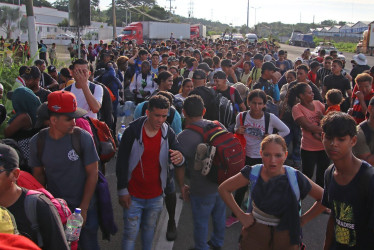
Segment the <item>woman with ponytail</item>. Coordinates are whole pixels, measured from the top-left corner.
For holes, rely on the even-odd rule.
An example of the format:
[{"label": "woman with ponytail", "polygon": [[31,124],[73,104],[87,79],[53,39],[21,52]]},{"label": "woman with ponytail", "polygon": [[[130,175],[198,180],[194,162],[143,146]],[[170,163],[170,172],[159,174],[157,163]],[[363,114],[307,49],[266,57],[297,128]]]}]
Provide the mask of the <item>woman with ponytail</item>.
[{"label": "woman with ponytail", "polygon": [[[328,156],[327,156],[321,141],[321,137],[322,129],[320,125],[320,122],[325,111],[325,107],[320,101],[314,100],[314,95],[311,87],[306,83],[299,83],[291,89],[288,98],[288,103],[292,110],[292,115],[297,125],[300,125],[302,133],[301,146],[302,172],[311,179],[313,175],[315,165],[317,165],[316,178],[316,183],[322,187],[324,182],[324,173],[330,162]],[[300,100],[300,103],[296,104],[296,100],[297,96]]]}]

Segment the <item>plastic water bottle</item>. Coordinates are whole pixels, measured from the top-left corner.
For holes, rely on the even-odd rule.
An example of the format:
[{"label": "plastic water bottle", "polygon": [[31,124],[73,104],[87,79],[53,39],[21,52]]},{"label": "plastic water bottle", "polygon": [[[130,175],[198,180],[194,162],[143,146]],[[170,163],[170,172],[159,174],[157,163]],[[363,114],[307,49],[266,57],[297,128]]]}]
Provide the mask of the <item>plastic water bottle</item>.
[{"label": "plastic water bottle", "polygon": [[126,127],[124,124],[122,125],[121,126],[121,127],[118,131],[118,136],[117,139],[118,137],[118,142],[121,142],[121,139]]},{"label": "plastic water bottle", "polygon": [[70,215],[67,220],[65,234],[66,234],[66,238],[69,243],[76,241],[79,239],[80,234],[83,223],[83,218],[81,215],[81,210],[80,208],[76,208],[73,214]]}]

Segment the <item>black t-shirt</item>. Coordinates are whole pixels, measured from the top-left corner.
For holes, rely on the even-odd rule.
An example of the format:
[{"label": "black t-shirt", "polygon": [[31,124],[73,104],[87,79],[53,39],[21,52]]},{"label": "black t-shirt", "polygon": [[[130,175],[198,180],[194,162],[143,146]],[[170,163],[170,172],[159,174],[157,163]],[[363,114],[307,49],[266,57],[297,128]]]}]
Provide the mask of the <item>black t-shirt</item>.
[{"label": "black t-shirt", "polygon": [[331,89],[338,89],[342,92],[343,96],[343,97],[347,97],[346,91],[351,89],[350,81],[347,78],[340,74],[339,76],[335,75],[328,75],[324,78],[323,85],[323,86],[327,88],[327,91]]},{"label": "black t-shirt", "polygon": [[40,79],[40,86],[44,88],[48,86],[53,83],[54,79],[48,74],[49,73],[43,72]]},{"label": "black t-shirt", "polygon": [[217,109],[215,103],[215,94],[214,90],[205,86],[202,86],[195,88],[191,91],[189,95],[194,95],[192,94],[198,95],[203,99],[204,103],[204,107],[206,108],[206,112],[204,116],[204,119],[211,120],[211,121],[219,119],[218,118],[218,114]]},{"label": "black t-shirt", "polygon": [[47,99],[48,95],[52,92],[48,90],[43,88],[40,88],[38,92],[34,93],[37,97],[38,96],[42,104],[43,103],[47,101]]},{"label": "black t-shirt", "polygon": [[367,195],[363,195],[360,191],[360,184],[362,175],[366,168],[372,167],[368,163],[362,162],[361,168],[349,184],[342,186],[337,183],[333,177],[335,166],[333,168],[330,176],[324,177],[329,180],[328,185],[325,182],[325,186],[322,203],[326,207],[330,208],[334,221],[335,240],[333,249],[373,249],[374,245],[374,175],[371,179]]},{"label": "black t-shirt", "polygon": [[[49,249],[53,250],[58,249],[65,250],[70,249],[67,244],[65,235],[63,227],[58,213],[56,209],[52,203],[48,198],[41,194],[37,202],[37,219],[44,246],[43,249]],[[27,189],[22,188],[22,193],[18,200],[14,204],[7,208],[13,215],[16,221],[17,227],[21,235],[29,238],[37,244],[37,236],[31,228],[31,224],[27,218],[26,212],[24,207]]]},{"label": "black t-shirt", "polygon": [[353,67],[350,73],[350,74],[352,78],[352,87],[354,87],[356,83],[355,82],[355,78],[356,78],[358,74],[362,73],[366,70],[370,70],[370,67],[367,65],[357,65]]}]

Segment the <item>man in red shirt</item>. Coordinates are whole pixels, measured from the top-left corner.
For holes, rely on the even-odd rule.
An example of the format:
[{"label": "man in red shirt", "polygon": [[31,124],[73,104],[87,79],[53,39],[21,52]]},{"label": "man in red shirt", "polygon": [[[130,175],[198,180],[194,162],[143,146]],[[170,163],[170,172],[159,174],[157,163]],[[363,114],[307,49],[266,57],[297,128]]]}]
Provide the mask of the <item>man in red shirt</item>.
[{"label": "man in red shirt", "polygon": [[[184,157],[180,152],[181,147],[177,140],[174,132],[166,122],[165,124],[170,106],[169,100],[165,96],[158,95],[150,98],[146,115],[132,122],[125,130],[120,144],[116,168],[117,180],[117,186],[120,205],[124,207],[124,220],[123,249],[129,250],[134,249],[137,235],[140,227],[142,236],[142,245],[143,249],[147,250],[151,249],[155,229],[158,216],[162,209],[163,205],[163,194],[171,174],[175,166],[178,175],[182,168],[178,168],[184,163]],[[174,218],[169,218],[169,224],[175,225]]]}]

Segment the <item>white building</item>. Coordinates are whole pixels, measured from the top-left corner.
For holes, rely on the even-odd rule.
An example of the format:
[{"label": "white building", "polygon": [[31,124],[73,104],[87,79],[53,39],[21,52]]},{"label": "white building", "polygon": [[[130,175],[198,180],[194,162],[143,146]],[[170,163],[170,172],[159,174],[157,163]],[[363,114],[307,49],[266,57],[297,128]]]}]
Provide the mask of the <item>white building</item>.
[{"label": "white building", "polygon": [[[54,39],[56,35],[64,33],[68,34],[75,35],[74,33],[67,28],[61,28],[57,26],[60,23],[65,19],[68,19],[69,15],[69,12],[60,11],[54,8],[44,7],[33,7],[34,12],[36,28],[37,36],[37,40],[46,39]],[[112,27],[107,25],[106,23],[96,22],[91,22],[91,26],[86,28],[82,31],[82,35],[88,34],[88,33],[92,34],[88,40],[106,40],[112,38]],[[16,31],[12,32],[12,36],[13,40],[19,36],[22,42],[28,40],[28,36],[27,31],[23,32],[17,29]],[[4,3],[0,3],[0,7],[5,6],[12,8],[20,8],[21,16],[26,16],[26,5],[16,5]],[[117,34],[120,34],[123,28],[121,27],[117,27]],[[0,35],[6,37],[6,34],[0,29]],[[63,41],[64,44],[69,41]]]}]

